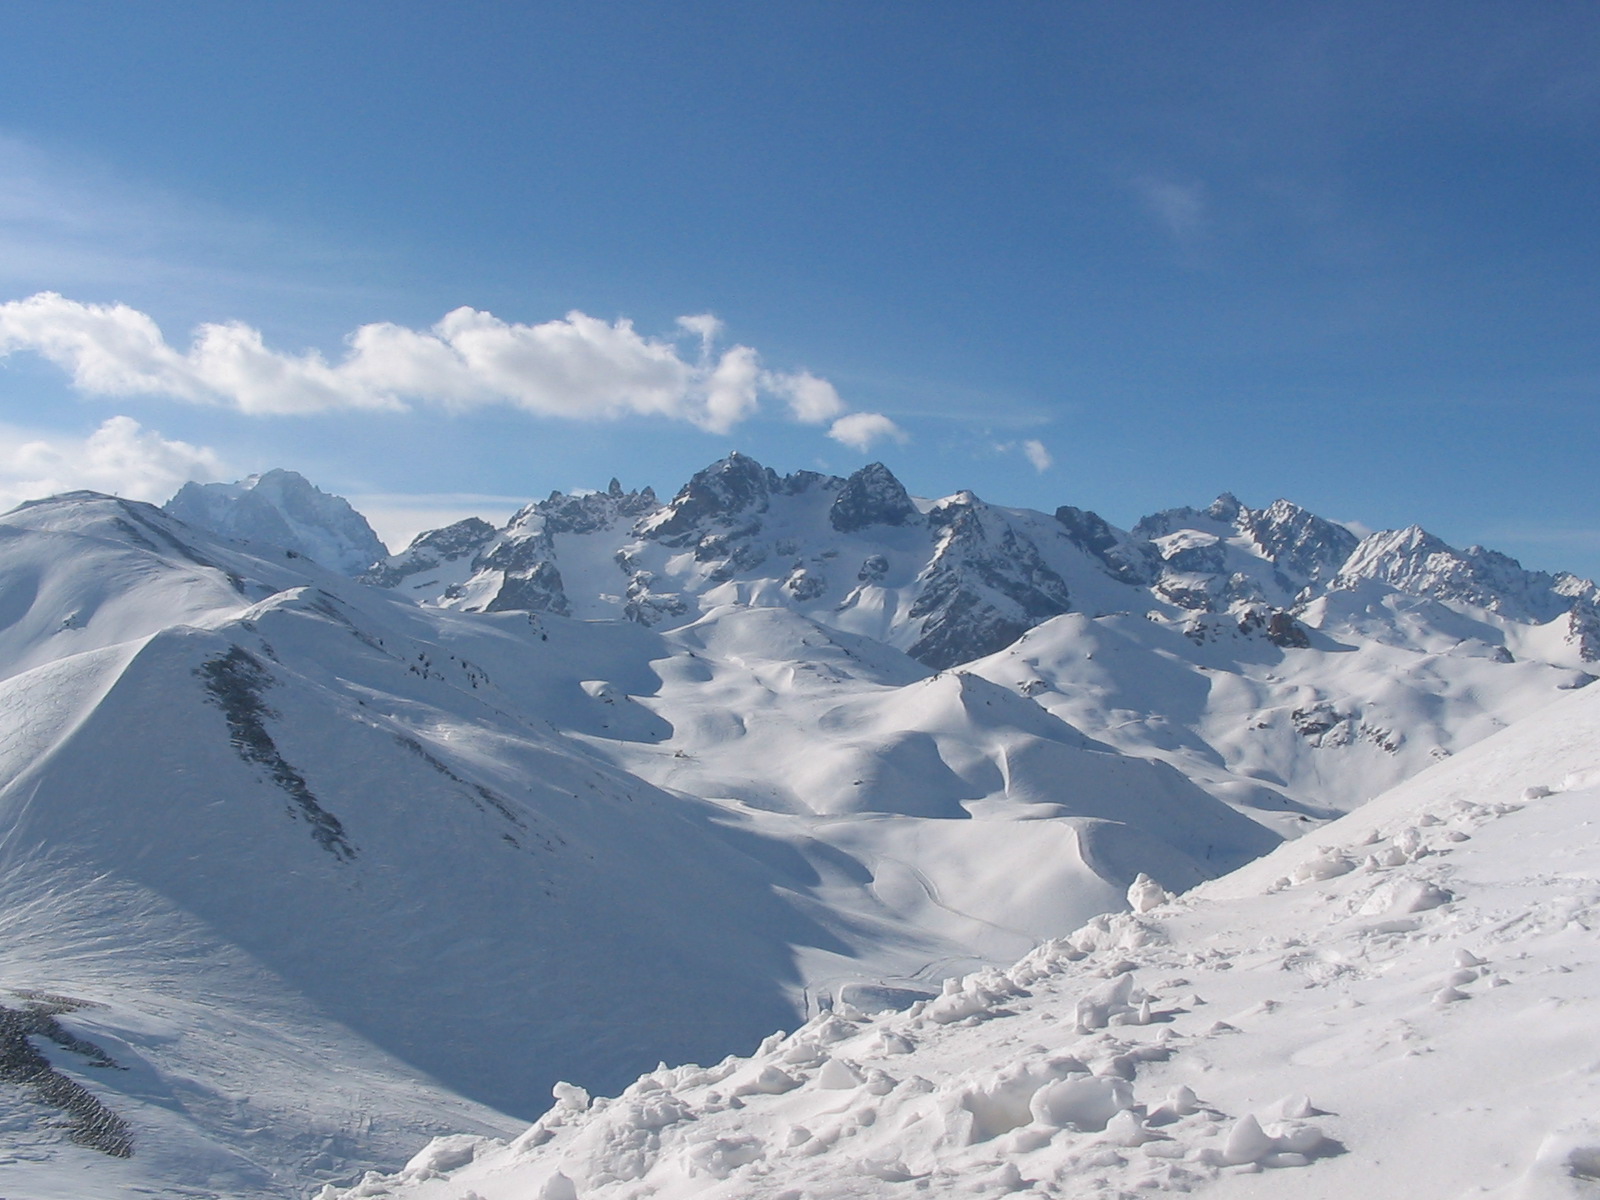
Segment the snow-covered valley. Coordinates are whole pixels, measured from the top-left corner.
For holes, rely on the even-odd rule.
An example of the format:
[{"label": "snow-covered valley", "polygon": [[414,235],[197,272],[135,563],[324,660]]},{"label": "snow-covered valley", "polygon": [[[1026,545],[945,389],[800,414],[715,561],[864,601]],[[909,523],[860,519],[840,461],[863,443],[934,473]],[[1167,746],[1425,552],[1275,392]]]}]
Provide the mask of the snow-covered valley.
[{"label": "snow-covered valley", "polygon": [[1228,876],[1174,899],[1141,884],[1130,897],[1142,911],[1100,917],[1005,968],[973,973],[903,1011],[841,1004],[789,1034],[773,1034],[752,1056],[653,1071],[610,1100],[562,1086],[542,1119],[509,1141],[458,1136],[430,1143],[402,1171],[327,1194],[338,1198],[807,1197],[1019,1194],[1102,1198],[1194,1192],[1216,1197],[1483,1196],[1536,1200],[1593,1195],[1600,1184],[1600,1078],[1592,1034],[1600,1014],[1600,887],[1593,867],[1600,850],[1600,689],[1484,742],[1350,815]]},{"label": "snow-covered valley", "polygon": [[[1124,532],[1077,508],[1046,515],[955,496],[914,500],[877,464],[847,479],[774,473],[737,454],[704,470],[670,501],[623,489],[540,501],[497,530],[483,521],[434,532],[351,577],[372,532],[350,508],[282,471],[159,509],[80,492],[0,516],[0,1023],[0,1193],[33,1196],[304,1196],[375,1171],[352,1196],[854,1195],[972,1188],[1072,1195],[1206,1187],[1224,1195],[1372,1191],[1453,1197],[1473,1184],[1580,1177],[1599,1143],[1573,1133],[1578,1176],[1554,1164],[1585,1104],[1572,1044],[1597,983],[1585,957],[1600,690],[1585,690],[1600,644],[1595,585],[1405,531],[1362,538],[1287,504],[1168,510]],[[1449,1110],[1477,1158],[1427,1174],[1428,1113]],[[433,1134],[458,1135],[391,1175]]]}]

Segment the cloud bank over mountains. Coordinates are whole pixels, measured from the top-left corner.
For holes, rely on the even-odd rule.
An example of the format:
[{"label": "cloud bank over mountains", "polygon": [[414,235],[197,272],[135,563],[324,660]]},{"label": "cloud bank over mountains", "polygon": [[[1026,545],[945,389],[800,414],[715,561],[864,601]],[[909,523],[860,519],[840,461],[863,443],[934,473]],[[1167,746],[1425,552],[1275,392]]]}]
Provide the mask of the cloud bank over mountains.
[{"label": "cloud bank over mountains", "polygon": [[167,438],[123,414],[107,420],[85,438],[40,435],[0,425],[0,511],[25,501],[77,489],[87,489],[158,503],[187,481],[210,481],[229,473],[220,457],[209,448]]},{"label": "cloud bank over mountains", "polygon": [[24,350],[38,354],[68,373],[78,391],[103,396],[163,395],[198,404],[226,406],[250,416],[302,415],[336,411],[404,412],[418,402],[458,413],[488,406],[509,406],[537,416],[584,421],[648,416],[686,422],[713,434],[725,434],[761,410],[764,398],[781,403],[796,422],[828,426],[829,437],[860,451],[885,438],[904,440],[906,435],[887,416],[851,412],[830,383],[805,371],[786,373],[766,370],[753,347],[718,347],[722,324],[708,314],[678,318],[680,333],[698,340],[698,352],[687,356],[678,341],[642,335],[627,318],[609,322],[573,310],[561,319],[535,324],[514,323],[464,305],[422,331],[385,321],[363,325],[347,336],[344,356],[332,363],[315,349],[294,355],[268,347],[260,331],[241,322],[201,324],[185,352],[169,344],[154,318],[127,305],[83,303],[49,291],[0,305],[0,357]]}]

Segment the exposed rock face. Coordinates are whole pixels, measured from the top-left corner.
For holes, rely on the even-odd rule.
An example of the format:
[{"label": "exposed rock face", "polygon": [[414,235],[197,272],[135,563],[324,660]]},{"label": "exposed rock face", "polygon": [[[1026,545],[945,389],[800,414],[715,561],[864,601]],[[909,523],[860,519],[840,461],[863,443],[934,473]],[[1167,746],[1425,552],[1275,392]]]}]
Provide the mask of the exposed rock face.
[{"label": "exposed rock face", "polygon": [[858,470],[846,480],[829,511],[829,523],[836,531],[851,532],[875,525],[901,526],[913,521],[919,516],[911,499],[897,478],[881,463],[875,462]]},{"label": "exposed rock face", "polygon": [[669,545],[684,544],[702,537],[710,526],[730,527],[767,510],[770,495],[782,485],[775,473],[747,456],[735,452],[695,474],[661,512],[642,521],[637,529],[641,535]]},{"label": "exposed rock face", "polygon": [[1233,516],[1237,514],[1238,502],[1231,494],[1225,493],[1204,510],[1186,506],[1168,509],[1141,518],[1129,531],[1133,540],[1150,542],[1182,530],[1201,530],[1219,536],[1232,530]]},{"label": "exposed rock face", "polygon": [[[476,517],[419,536],[407,550],[378,564],[362,576],[364,581],[390,587],[427,585],[426,576],[470,556],[470,563],[454,582],[440,585],[437,601],[471,611],[527,610],[570,615],[572,608],[558,564],[557,536],[602,536],[626,528],[662,509],[651,488],[626,492],[614,478],[606,491],[569,496],[558,491],[522,509],[499,531]],[[619,559],[623,571],[632,569]]]},{"label": "exposed rock face", "polygon": [[1359,539],[1347,528],[1317,516],[1282,498],[1263,510],[1240,509],[1235,521],[1284,575],[1292,586],[1301,588],[1325,583],[1335,576],[1357,546]]},{"label": "exposed rock face", "polygon": [[553,561],[539,560],[514,573],[508,573],[501,588],[484,606],[484,611],[518,611],[549,612],[561,615],[569,615],[571,608],[561,576]]},{"label": "exposed rock face", "polygon": [[527,610],[569,614],[571,610],[555,560],[556,553],[553,539],[539,512],[540,505],[532,505],[516,515],[509,527],[474,560],[473,567],[477,573],[498,573],[501,582],[486,599],[469,607],[480,607],[486,611]]},{"label": "exposed rock face", "polygon": [[1577,647],[1581,658],[1587,662],[1600,661],[1600,605],[1593,599],[1580,599],[1574,602],[1567,619],[1567,641]]},{"label": "exposed rock face", "polygon": [[1571,610],[1574,601],[1595,597],[1594,585],[1568,575],[1558,576],[1524,570],[1514,558],[1475,545],[1459,552],[1415,524],[1401,530],[1375,533],[1362,540],[1331,583],[1333,589],[1353,588],[1371,579],[1410,594],[1471,605],[1518,620],[1546,622]]},{"label": "exposed rock face", "polygon": [[328,569],[355,576],[387,556],[387,550],[367,522],[345,499],[321,491],[296,472],[278,469],[234,483],[186,483],[163,509],[187,524],[232,538],[267,544],[300,554]]},{"label": "exposed rock face", "polygon": [[680,595],[669,592],[658,593],[652,590],[655,576],[650,571],[637,571],[631,577],[627,588],[623,614],[627,619],[646,626],[650,626],[686,615],[690,611],[687,603]]},{"label": "exposed rock face", "polygon": [[379,586],[392,587],[406,578],[476,554],[496,536],[496,528],[480,518],[470,517],[446,527],[421,534],[402,552],[375,564],[359,577],[362,581]]},{"label": "exposed rock face", "polygon": [[1281,610],[1265,610],[1258,608],[1248,608],[1241,613],[1238,622],[1239,633],[1246,635],[1259,634],[1272,644],[1285,649],[1310,647],[1309,631],[1291,614]]},{"label": "exposed rock face", "polygon": [[1290,614],[1282,611],[1273,613],[1267,620],[1266,635],[1269,641],[1281,648],[1309,648],[1310,639],[1305,627]]},{"label": "exposed rock face", "polygon": [[[1173,603],[1199,611],[1225,611],[1243,604],[1284,606],[1307,594],[1324,590],[1357,545],[1358,539],[1346,528],[1281,499],[1265,509],[1251,509],[1226,492],[1205,509],[1174,508],[1143,518],[1132,530],[1133,543],[1146,549],[1149,579],[1159,594]],[[1121,552],[1126,560],[1131,554],[1126,546]]]},{"label": "exposed rock face", "polygon": [[636,492],[624,492],[618,480],[613,477],[606,492],[569,496],[556,491],[532,509],[543,519],[543,528],[550,534],[568,533],[581,534],[593,533],[616,524],[619,520],[640,518],[657,511],[660,505],[652,488],[648,487]]},{"label": "exposed rock face", "polygon": [[871,554],[864,559],[857,575],[858,581],[866,583],[877,583],[882,581],[887,573],[889,564],[885,556],[881,554]]},{"label": "exposed rock face", "polygon": [[921,574],[922,590],[908,615],[922,622],[919,637],[909,651],[918,660],[940,669],[999,650],[1042,621],[1069,611],[1072,605],[1066,582],[1044,562],[1037,548],[988,511],[970,492],[963,492],[935,506],[928,515],[929,523],[942,530],[933,558]]},{"label": "exposed rock face", "polygon": [[1150,554],[1139,544],[1124,542],[1102,517],[1092,511],[1069,506],[1060,506],[1054,515],[1071,541],[1086,553],[1098,560],[1113,577],[1131,584],[1148,584],[1155,573]]}]

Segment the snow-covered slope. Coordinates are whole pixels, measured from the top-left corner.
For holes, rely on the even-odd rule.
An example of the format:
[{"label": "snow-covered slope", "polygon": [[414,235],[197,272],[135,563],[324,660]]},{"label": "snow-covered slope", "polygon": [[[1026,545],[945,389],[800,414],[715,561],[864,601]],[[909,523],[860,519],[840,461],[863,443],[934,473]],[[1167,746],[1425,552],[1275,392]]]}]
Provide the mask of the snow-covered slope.
[{"label": "snow-covered slope", "polygon": [[[1521,731],[1583,685],[1592,584],[1526,573],[1488,552],[1364,541],[1291,505],[1171,510],[1125,533],[1080,508],[1043,514],[991,506],[966,493],[915,501],[881,465],[846,478],[776,473],[736,455],[700,473],[669,502],[625,489],[541,500],[500,530],[472,520],[426,536],[355,581],[284,540],[223,539],[150,507],[84,493],[30,504],[0,518],[0,1113],[27,1194],[286,1196],[384,1164],[443,1129],[504,1136],[539,1109],[556,1079],[614,1092],[656,1061],[712,1061],[821,1010],[932,996],[947,977],[1012,960],[1088,921],[1091,942],[1135,927],[1090,919],[1137,897],[1195,886],[1436,762],[1471,761],[1472,745],[1508,724]],[[1073,953],[1058,946],[1034,967],[1074,988]],[[940,1030],[989,1010],[956,992]]]},{"label": "snow-covered slope", "polygon": [[[557,1077],[613,1089],[659,1058],[702,1058],[745,1045],[852,986],[935,987],[944,975],[1013,954],[1111,904],[1141,868],[1187,885],[1251,858],[1275,840],[1163,764],[1128,758],[976,675],[931,673],[899,652],[782,610],[724,609],[663,634],[633,622],[425,609],[287,553],[221,541],[148,506],[85,494],[29,505],[0,519],[1,646],[9,659],[0,686],[0,986],[11,1026],[61,1031],[54,1075],[12,1076],[4,1091],[37,1194],[154,1189],[176,1194],[277,1195],[393,1157],[403,1142],[443,1128],[505,1129],[504,1112],[530,1116]],[[116,1136],[80,1146],[49,1132],[81,1091],[88,1125]]]},{"label": "snow-covered slope", "polygon": [[1304,820],[1354,808],[1378,793],[1590,682],[1593,676],[1572,666],[1505,652],[1508,627],[1490,614],[1473,615],[1387,589],[1360,608],[1345,603],[1363,594],[1351,591],[1317,602],[1304,646],[1276,646],[1259,625],[1229,616],[1198,616],[1181,625],[1124,613],[1094,618],[1069,613],[1038,627],[1001,652],[965,668],[1027,697],[1091,736],[1130,754],[1169,762],[1209,791],[1293,836]]},{"label": "snow-covered slope", "polygon": [[1143,882],[1129,892],[1137,912],[1099,918],[1016,964],[948,982],[939,997],[885,1012],[871,993],[764,1042],[756,1054],[703,1067],[662,1065],[610,1100],[562,1084],[548,1113],[510,1142],[464,1135],[432,1142],[403,1169],[327,1197],[601,1200],[626,1197],[772,1198],[1003,1194],[1086,1197],[1187,1193],[1216,1197],[1493,1197],[1541,1200],[1595,1195],[1600,1172],[1600,1088],[1591,1036],[1600,1018],[1600,689],[1578,694],[1401,785],[1364,809],[1178,900]]},{"label": "snow-covered slope", "polygon": [[388,551],[362,515],[341,497],[324,493],[296,472],[278,469],[231,484],[189,482],[164,505],[166,511],[187,524],[236,539],[291,550],[341,574],[354,575],[387,557]]}]

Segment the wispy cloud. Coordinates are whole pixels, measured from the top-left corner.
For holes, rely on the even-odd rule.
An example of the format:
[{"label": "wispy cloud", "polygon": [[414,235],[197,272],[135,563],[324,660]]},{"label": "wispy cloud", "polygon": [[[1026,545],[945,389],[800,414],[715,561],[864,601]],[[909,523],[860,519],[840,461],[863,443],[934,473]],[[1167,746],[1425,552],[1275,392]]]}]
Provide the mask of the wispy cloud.
[{"label": "wispy cloud", "polygon": [[909,440],[908,435],[889,418],[881,414],[864,412],[847,415],[833,422],[827,435],[844,445],[864,453],[878,442],[887,439],[903,444]]},{"label": "wispy cloud", "polygon": [[386,322],[363,325],[347,336],[344,356],[331,362],[316,350],[290,354],[267,347],[260,331],[240,322],[201,324],[186,350],[171,346],[151,316],[124,304],[88,304],[47,292],[0,305],[0,356],[27,350],[66,370],[79,392],[105,396],[159,395],[263,417],[348,410],[401,411],[419,403],[458,412],[495,404],[537,415],[587,421],[647,415],[685,421],[709,432],[723,434],[758,412],[763,394],[783,400],[794,420],[831,425],[829,436],[860,449],[882,436],[905,436],[889,419],[878,414],[850,413],[830,383],[805,371],[788,373],[765,370],[755,349],[740,344],[719,350],[720,322],[708,314],[679,318],[679,330],[699,343],[688,357],[677,340],[645,336],[626,319],[608,322],[577,311],[541,324],[510,323],[482,310],[461,306],[426,330]]},{"label": "wispy cloud", "polygon": [[298,307],[318,298],[372,296],[377,290],[369,282],[350,283],[348,262],[362,251],[346,244],[330,249],[300,230],[291,235],[265,221],[215,207],[119,173],[98,162],[38,145],[0,130],[0,294],[22,295],[43,287],[105,290],[165,297],[180,307],[210,296],[294,296]]},{"label": "wispy cloud", "polygon": [[1183,245],[1189,245],[1205,232],[1208,221],[1207,188],[1199,181],[1182,182],[1170,178],[1142,175],[1131,181],[1134,191],[1147,212],[1173,240]]},{"label": "wispy cloud", "polygon": [[8,509],[21,502],[72,490],[87,489],[153,502],[164,501],[188,480],[209,481],[225,475],[224,463],[212,449],[169,439],[126,416],[115,416],[83,438],[42,435],[0,425],[0,508]]},{"label": "wispy cloud", "polygon": [[1028,439],[1022,442],[1022,451],[1024,456],[1037,472],[1042,474],[1050,469],[1054,463],[1052,456],[1042,442],[1036,439]]},{"label": "wispy cloud", "polygon": [[1485,542],[1491,544],[1499,541],[1535,543],[1560,547],[1571,547],[1589,550],[1600,550],[1600,528],[1544,527],[1496,525],[1483,535]]},{"label": "wispy cloud", "polygon": [[1046,446],[1039,439],[1025,439],[1021,441],[1001,441],[992,443],[993,452],[998,455],[1008,455],[1019,452],[1038,473],[1043,474],[1053,467],[1054,459]]}]

